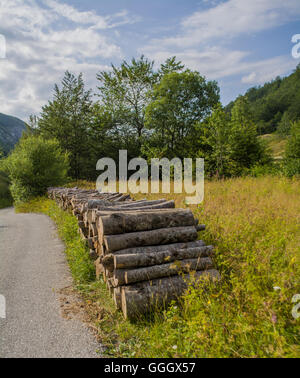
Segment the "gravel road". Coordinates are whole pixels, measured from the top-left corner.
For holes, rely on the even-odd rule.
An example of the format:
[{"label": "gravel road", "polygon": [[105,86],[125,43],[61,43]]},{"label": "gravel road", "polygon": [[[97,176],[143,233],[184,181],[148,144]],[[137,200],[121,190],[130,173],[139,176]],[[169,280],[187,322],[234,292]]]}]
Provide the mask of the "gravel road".
[{"label": "gravel road", "polygon": [[73,284],[63,251],[64,247],[57,235],[55,227],[52,221],[44,215],[34,214],[15,214],[14,208],[0,210],[0,294],[6,298],[6,319],[0,318],[0,357],[63,358],[71,358],[100,357],[101,346],[97,342],[84,323],[75,317],[69,320],[62,316],[60,290]]}]

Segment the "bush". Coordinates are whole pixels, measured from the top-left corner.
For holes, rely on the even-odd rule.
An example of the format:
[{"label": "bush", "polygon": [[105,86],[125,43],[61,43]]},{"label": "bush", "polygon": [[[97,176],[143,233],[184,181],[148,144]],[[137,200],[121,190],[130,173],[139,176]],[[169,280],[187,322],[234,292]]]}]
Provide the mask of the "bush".
[{"label": "bush", "polygon": [[284,166],[285,174],[289,177],[291,177],[296,175],[300,175],[300,121],[293,123],[291,127],[291,135],[288,140],[285,152]]},{"label": "bush", "polygon": [[15,202],[27,200],[33,197],[45,194],[47,187],[63,185],[67,180],[67,174],[69,166],[67,154],[62,151],[57,140],[45,140],[39,136],[29,136],[21,139],[11,154],[2,163],[3,168],[8,175],[11,182],[10,189]]},{"label": "bush", "polygon": [[276,163],[278,164],[258,165],[260,164],[255,165],[249,170],[249,174],[250,176],[254,177],[273,176],[280,175],[281,173],[281,168],[280,164]]},{"label": "bush", "polygon": [[0,209],[3,208],[7,207],[12,205],[12,199],[9,188],[9,181],[6,174],[5,173],[0,171]]}]

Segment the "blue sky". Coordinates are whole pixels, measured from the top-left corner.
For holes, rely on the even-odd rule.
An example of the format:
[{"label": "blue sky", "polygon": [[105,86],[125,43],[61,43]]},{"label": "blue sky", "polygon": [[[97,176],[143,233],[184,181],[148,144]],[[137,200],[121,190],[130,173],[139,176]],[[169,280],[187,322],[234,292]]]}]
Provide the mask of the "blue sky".
[{"label": "blue sky", "polygon": [[287,75],[293,71],[300,60],[292,57],[291,52],[293,45],[291,41],[292,35],[300,33],[300,0],[197,0],[154,0],[150,1],[136,0],[84,0],[0,0],[0,34],[6,38],[6,59],[0,59],[0,112],[15,115],[27,121],[30,114],[39,114],[42,107],[52,95],[53,84],[60,82],[65,70],[70,70],[75,73],[83,72],[87,86],[96,89],[96,73],[100,70],[109,70],[111,61],[116,65],[123,60],[143,54],[159,64],[169,57],[175,55],[190,69],[197,70],[209,79],[217,80],[221,89],[221,98],[224,105],[251,87],[262,84],[280,75]]}]

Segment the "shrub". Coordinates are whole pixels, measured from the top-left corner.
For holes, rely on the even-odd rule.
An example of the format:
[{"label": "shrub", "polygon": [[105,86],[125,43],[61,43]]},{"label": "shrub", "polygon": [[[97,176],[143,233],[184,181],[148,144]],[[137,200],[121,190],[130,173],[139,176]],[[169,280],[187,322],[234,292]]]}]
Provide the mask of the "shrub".
[{"label": "shrub", "polygon": [[35,196],[44,195],[48,187],[63,185],[67,180],[67,174],[69,166],[67,154],[62,151],[57,140],[45,140],[39,136],[29,136],[21,139],[11,154],[3,162],[3,168],[8,175],[11,182],[10,188],[14,201],[18,202],[26,200]]},{"label": "shrub", "polygon": [[12,202],[12,200],[11,195],[9,189],[9,181],[6,174],[5,173],[0,171],[0,209],[3,208],[10,206],[11,206]]},{"label": "shrub", "polygon": [[300,175],[300,121],[293,123],[291,127],[291,135],[289,139],[288,140],[285,152],[284,166],[285,170],[285,174],[289,177],[295,176],[296,175]]}]

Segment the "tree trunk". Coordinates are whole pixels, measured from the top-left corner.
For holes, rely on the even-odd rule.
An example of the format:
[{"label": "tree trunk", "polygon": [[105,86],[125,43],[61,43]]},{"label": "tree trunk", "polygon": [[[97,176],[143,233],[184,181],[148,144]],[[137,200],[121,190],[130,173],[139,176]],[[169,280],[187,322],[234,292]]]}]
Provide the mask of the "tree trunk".
[{"label": "tree trunk", "polygon": [[173,275],[177,275],[182,272],[198,271],[210,269],[214,266],[212,260],[208,257],[203,257],[205,258],[187,259],[166,264],[158,265],[136,269],[124,270],[126,269],[114,270],[114,286],[122,286],[126,284],[130,284],[138,282],[146,281],[164,277],[168,277]]},{"label": "tree trunk", "polygon": [[116,251],[113,252],[113,255],[133,254],[148,253],[154,253],[167,250],[171,251],[176,250],[189,248],[193,248],[205,246],[205,243],[201,240],[195,240],[197,241],[187,242],[176,243],[161,245],[156,245],[141,247],[129,248]]},{"label": "tree trunk", "polygon": [[189,284],[197,285],[200,279],[206,277],[214,281],[220,280],[220,276],[217,270],[212,269],[210,270],[195,272],[194,274],[183,276],[176,276],[144,282],[136,285],[122,287],[122,310],[125,318],[128,319],[133,320],[141,315],[153,310],[157,307],[167,306],[172,300],[178,300],[187,288]]},{"label": "tree trunk", "polygon": [[150,205],[144,205],[142,206],[141,204],[137,206],[124,206],[124,207],[117,205],[119,206],[113,206],[111,202],[109,205],[103,205],[95,207],[99,211],[105,211],[118,212],[122,211],[122,212],[135,210],[134,211],[154,210],[159,209],[168,209],[175,208],[175,202],[173,201],[165,201],[163,202],[158,204]]},{"label": "tree trunk", "polygon": [[109,252],[117,251],[125,248],[129,248],[141,246],[146,246],[172,243],[185,242],[189,242],[197,239],[197,232],[194,226],[184,227],[165,228],[156,230],[148,231],[136,232],[118,235],[110,235],[104,236],[104,241],[106,249]]},{"label": "tree trunk", "polygon": [[[108,270],[113,271],[114,269],[114,257],[126,256],[126,261],[129,260],[131,261],[131,257],[132,255],[137,257],[137,260],[139,255],[148,255],[146,254],[155,255],[167,251],[167,253],[171,253],[180,251],[180,253],[184,253],[185,249],[198,249],[205,246],[204,242],[200,240],[199,241],[184,243],[177,243],[164,245],[145,247],[131,248],[119,251],[114,252],[113,254],[108,254],[102,257],[102,263]],[[97,252],[101,255],[104,253]]]},{"label": "tree trunk", "polygon": [[95,264],[96,272],[96,278],[99,279],[101,274],[105,273],[104,272],[104,268],[102,264],[101,263],[100,258],[99,258],[93,263]]},{"label": "tree trunk", "polygon": [[164,228],[175,227],[193,226],[195,223],[194,217],[191,210],[181,210],[174,209],[166,211],[151,211],[143,213],[126,213],[120,212],[105,216],[101,216],[98,220],[99,231],[100,235],[113,235],[134,232],[151,230]]},{"label": "tree trunk", "polygon": [[163,264],[172,262],[177,260],[192,259],[202,257],[209,257],[213,255],[213,246],[205,246],[203,247],[182,249],[170,251],[168,250],[159,252],[138,254],[120,255],[112,256],[109,262],[111,264],[112,259],[114,264],[114,269],[121,269],[134,268],[145,267]]},{"label": "tree trunk", "polygon": [[115,304],[118,310],[121,310],[122,308],[122,299],[121,288],[119,287],[115,288],[114,287],[113,297]]}]

